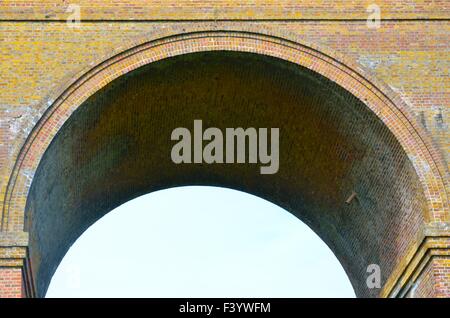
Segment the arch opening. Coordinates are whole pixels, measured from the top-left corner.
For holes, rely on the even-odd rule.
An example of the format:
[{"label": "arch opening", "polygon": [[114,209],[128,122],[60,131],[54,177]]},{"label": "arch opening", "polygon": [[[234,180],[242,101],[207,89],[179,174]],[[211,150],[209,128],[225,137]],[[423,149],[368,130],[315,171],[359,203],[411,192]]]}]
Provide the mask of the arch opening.
[{"label": "arch opening", "polygon": [[[358,296],[377,296],[381,290],[366,288],[366,267],[371,264],[379,264],[384,283],[418,232],[426,210],[426,202],[419,179],[409,159],[393,134],[360,100],[330,80],[304,67],[272,57],[249,53],[225,51],[213,51],[176,56],[145,65],[116,79],[90,97],[75,111],[58,132],[39,163],[27,199],[25,228],[30,232],[30,255],[38,296],[43,296],[56,267],[71,244],[94,222],[119,205],[143,194],[175,186],[194,185],[220,186],[250,193],[272,202],[293,214],[313,229],[333,251],[345,269]],[[233,127],[280,128],[280,144],[279,171],[273,175],[261,175],[256,164],[174,164],[171,160],[171,131],[178,127],[192,127],[194,119],[202,119],[205,126],[223,129]]]},{"label": "arch opening", "polygon": [[172,298],[239,297],[355,297],[353,289],[344,270],[332,252],[320,238],[297,218],[275,205],[260,198],[234,190],[214,187],[193,186],[172,188],[154,192],[129,201],[104,216],[85,231],[72,246],[64,257],[52,278],[46,297],[168,297]]}]

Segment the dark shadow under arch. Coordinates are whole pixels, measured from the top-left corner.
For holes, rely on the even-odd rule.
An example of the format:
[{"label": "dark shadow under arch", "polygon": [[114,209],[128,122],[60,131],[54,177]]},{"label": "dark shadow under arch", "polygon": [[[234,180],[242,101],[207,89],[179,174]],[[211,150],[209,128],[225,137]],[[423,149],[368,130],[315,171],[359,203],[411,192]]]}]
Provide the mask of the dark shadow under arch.
[{"label": "dark shadow under arch", "polygon": [[[383,283],[404,254],[408,244],[416,235],[426,208],[426,203],[418,177],[399,143],[385,125],[359,100],[333,82],[303,67],[274,58],[248,53],[218,51],[182,55],[146,65],[115,80],[92,96],[69,118],[47,149],[34,176],[26,205],[26,230],[30,232],[30,255],[38,296],[44,295],[51,277],[67,249],[89,225],[120,204],[145,193],[169,187],[195,184],[221,186],[243,191],[265,198],[291,212],[311,227],[332,249],[344,267],[358,296],[377,296],[380,290],[368,289],[365,283],[367,265],[375,263],[381,265]],[[240,164],[230,165],[207,164],[175,165],[170,159],[172,129],[179,127],[192,127],[194,119],[202,119],[205,127],[280,127],[280,169],[276,175],[259,175],[259,165]],[[345,201],[354,191],[358,195],[349,204]]]}]

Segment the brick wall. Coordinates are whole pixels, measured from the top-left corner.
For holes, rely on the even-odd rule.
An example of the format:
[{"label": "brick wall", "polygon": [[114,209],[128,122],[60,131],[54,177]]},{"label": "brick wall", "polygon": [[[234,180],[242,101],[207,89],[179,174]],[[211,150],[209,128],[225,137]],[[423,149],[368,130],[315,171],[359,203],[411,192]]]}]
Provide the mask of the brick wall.
[{"label": "brick wall", "polygon": [[436,296],[439,297],[450,297],[450,257],[440,257],[433,260],[433,264],[435,276]]},{"label": "brick wall", "polygon": [[239,19],[243,20],[266,19],[286,20],[291,19],[367,19],[367,9],[369,5],[376,4],[381,7],[384,19],[417,19],[424,18],[429,19],[448,18],[449,4],[443,0],[416,0],[412,1],[384,0],[379,1],[367,0],[348,1],[344,0],[308,0],[304,1],[288,0],[253,0],[247,1],[225,0],[206,0],[202,1],[182,0],[169,0],[165,1],[151,0],[126,0],[114,1],[114,6],[108,0],[81,0],[70,2],[63,2],[55,0],[33,0],[19,1],[3,0],[0,18],[5,19],[21,19],[26,15],[27,19],[46,20],[65,20],[67,15],[66,10],[69,3],[79,4],[83,9],[86,20],[164,20]]},{"label": "brick wall", "polygon": [[0,267],[0,298],[19,298],[23,296],[22,289],[22,272],[21,268],[4,268]]},{"label": "brick wall", "polygon": [[[367,8],[374,1],[332,1],[302,1],[252,1],[245,5],[236,1],[178,1],[171,4],[159,1],[116,1],[112,8],[108,1],[80,1],[82,22],[79,28],[71,28],[65,23],[67,5],[57,1],[42,1],[0,1],[0,154],[0,197],[5,197],[12,172],[22,146],[39,119],[67,85],[98,63],[140,43],[166,36],[204,30],[233,30],[269,34],[314,47],[342,61],[349,61],[364,68],[364,72],[383,82],[404,101],[435,147],[436,157],[447,158],[450,149],[449,144],[448,115],[450,95],[450,83],[448,79],[450,31],[448,1],[379,1],[383,21],[379,29],[369,29],[366,24]],[[23,208],[21,213],[12,214],[9,221],[13,231],[23,230]],[[439,266],[429,268],[433,275],[444,274],[449,262],[442,261]],[[25,166],[23,177],[29,188],[35,170]],[[436,293],[445,293],[446,282],[436,281]],[[447,162],[443,162],[441,171],[448,190]],[[27,192],[19,191],[19,205],[25,206]],[[18,273],[9,268],[5,273]],[[438,192],[436,185],[429,192]],[[450,221],[444,212],[443,221]]]}]

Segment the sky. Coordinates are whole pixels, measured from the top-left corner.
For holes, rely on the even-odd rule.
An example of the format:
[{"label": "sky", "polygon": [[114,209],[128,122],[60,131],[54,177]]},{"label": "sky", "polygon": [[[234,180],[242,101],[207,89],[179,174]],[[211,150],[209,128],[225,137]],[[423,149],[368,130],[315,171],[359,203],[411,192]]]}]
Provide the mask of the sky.
[{"label": "sky", "polygon": [[118,207],[93,224],[72,246],[60,264],[52,279],[46,297],[180,297],[184,298],[229,297],[355,297],[352,286],[342,267],[330,249],[311,229],[290,213],[267,201],[243,192],[223,188],[192,186],[157,191],[132,200]]}]

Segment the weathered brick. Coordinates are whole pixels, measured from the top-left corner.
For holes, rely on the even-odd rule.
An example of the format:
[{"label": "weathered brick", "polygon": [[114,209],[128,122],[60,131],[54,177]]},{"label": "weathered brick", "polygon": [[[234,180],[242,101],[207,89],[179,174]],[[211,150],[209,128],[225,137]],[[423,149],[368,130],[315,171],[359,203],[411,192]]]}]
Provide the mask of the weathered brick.
[{"label": "weathered brick", "polygon": [[[0,296],[32,295],[22,291],[23,285],[31,286],[32,282],[21,283],[22,260],[27,258],[23,248],[23,230],[28,191],[39,163],[53,138],[73,112],[90,96],[119,76],[129,73],[139,66],[175,55],[204,51],[221,50],[249,52],[271,56],[295,63],[321,74],[362,100],[383,122],[397,139],[405,152],[398,155],[398,163],[405,155],[411,162],[420,182],[398,180],[399,184],[408,185],[399,207],[402,221],[385,220],[387,234],[381,242],[395,242],[394,250],[386,249],[383,253],[392,253],[389,263],[390,275],[380,296],[392,295],[391,289],[407,286],[407,282],[415,282],[414,288],[408,292],[408,296],[449,296],[449,281],[448,240],[426,240],[427,237],[448,237],[446,226],[450,220],[448,201],[448,155],[450,148],[447,122],[450,91],[448,76],[450,32],[448,4],[444,1],[380,1],[382,19],[380,29],[367,28],[367,8],[373,1],[321,1],[252,1],[250,5],[235,1],[177,1],[176,5],[158,1],[116,1],[113,9],[102,0],[79,1],[82,21],[79,28],[70,28],[65,22],[67,5],[59,1],[31,1],[1,1],[0,7],[0,183],[1,231],[14,234],[0,245],[0,260],[5,267],[0,268]],[[435,256],[425,265],[425,252],[438,248],[448,254]],[[422,208],[421,197],[410,198],[413,188],[422,189],[424,195]],[[4,281],[20,279],[11,292]],[[383,192],[382,187],[374,186],[373,192]],[[26,268],[24,277],[32,277]],[[102,62],[107,63],[105,68],[97,66]],[[346,148],[339,150],[345,157]],[[409,178],[405,173],[397,178]],[[425,266],[420,274],[415,270]]]}]

